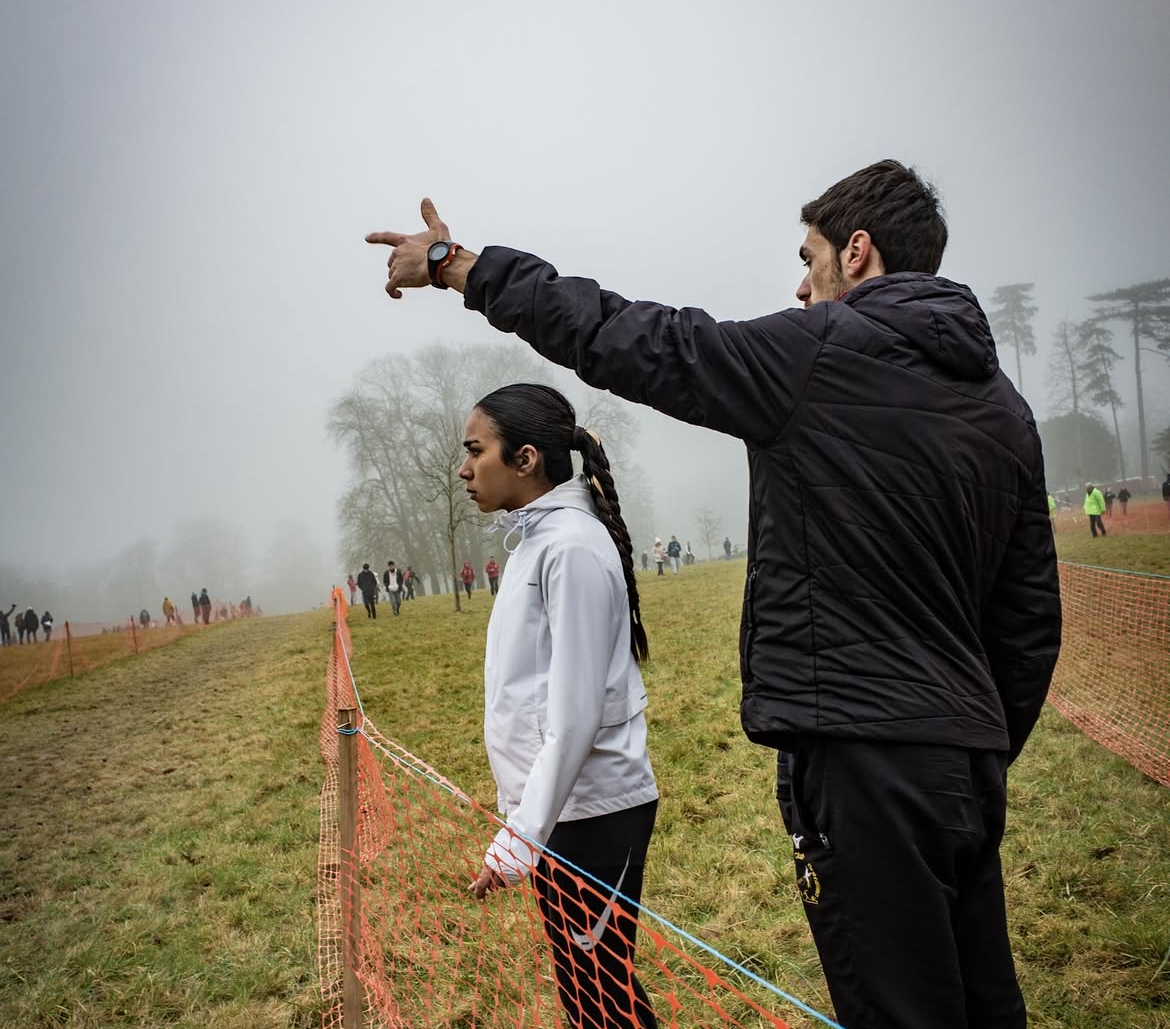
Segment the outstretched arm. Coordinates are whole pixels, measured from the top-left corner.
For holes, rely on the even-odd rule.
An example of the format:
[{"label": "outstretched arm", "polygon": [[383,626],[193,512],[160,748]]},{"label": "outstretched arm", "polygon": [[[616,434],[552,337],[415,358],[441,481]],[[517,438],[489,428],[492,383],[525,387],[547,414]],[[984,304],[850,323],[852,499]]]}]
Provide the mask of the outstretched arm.
[{"label": "outstretched arm", "polygon": [[[790,417],[811,375],[827,326],[827,304],[777,313],[747,322],[718,322],[704,311],[628,300],[587,279],[560,276],[554,267],[531,255],[492,246],[483,255],[460,250],[442,273],[442,282],[465,295],[465,306],[483,313],[495,328],[518,335],[546,358],[574,370],[583,381],[676,418],[759,444],[774,440]],[[366,236],[368,242],[392,247],[386,291],[397,300],[404,289],[428,286],[427,250],[435,241],[450,239],[449,230],[428,198],[421,205],[426,229],[420,233],[378,232]]]}]

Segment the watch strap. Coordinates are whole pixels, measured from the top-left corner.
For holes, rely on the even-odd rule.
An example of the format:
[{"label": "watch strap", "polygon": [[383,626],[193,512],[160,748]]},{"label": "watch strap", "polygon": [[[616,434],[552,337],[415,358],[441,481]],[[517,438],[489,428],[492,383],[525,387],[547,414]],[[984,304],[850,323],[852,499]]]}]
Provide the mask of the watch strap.
[{"label": "watch strap", "polygon": [[[440,289],[449,288],[442,281],[442,271],[460,249],[462,249],[461,245],[444,240],[440,240],[431,244],[428,249],[427,264],[428,275],[431,285]],[[440,243],[447,248],[442,257],[434,260],[429,253]]]},{"label": "watch strap", "polygon": [[463,249],[461,245],[457,243],[452,243],[445,258],[437,265],[433,278],[433,284],[438,288],[445,289],[449,288],[442,280],[442,274],[447,267],[453,260],[458,252]]}]

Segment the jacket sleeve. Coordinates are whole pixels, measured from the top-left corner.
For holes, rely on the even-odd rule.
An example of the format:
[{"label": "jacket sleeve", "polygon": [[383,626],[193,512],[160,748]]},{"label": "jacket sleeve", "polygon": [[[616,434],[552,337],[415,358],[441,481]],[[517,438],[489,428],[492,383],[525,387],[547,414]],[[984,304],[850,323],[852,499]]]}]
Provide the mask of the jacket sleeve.
[{"label": "jacket sleeve", "polygon": [[770,443],[783,428],[808,380],[824,336],[828,304],[789,310],[746,322],[718,322],[701,310],[629,301],[588,279],[559,276],[555,268],[535,256],[501,247],[488,247],[479,257],[466,283],[465,307],[483,313],[496,329],[517,334],[546,358],[571,369],[585,382],[692,424],[707,427],[756,444]]},{"label": "jacket sleeve", "polygon": [[1060,650],[1062,619],[1058,569],[1041,460],[1027,492],[984,612],[982,640],[1006,717],[1011,761],[1019,755],[1042,709]]},{"label": "jacket sleeve", "polygon": [[[546,844],[595,742],[602,721],[610,657],[620,635],[614,582],[600,555],[583,546],[564,546],[550,551],[544,567],[542,581],[553,651],[548,676],[548,703],[543,743],[526,781],[521,802],[508,819],[508,825],[540,846]],[[618,613],[624,620],[625,608]]]}]

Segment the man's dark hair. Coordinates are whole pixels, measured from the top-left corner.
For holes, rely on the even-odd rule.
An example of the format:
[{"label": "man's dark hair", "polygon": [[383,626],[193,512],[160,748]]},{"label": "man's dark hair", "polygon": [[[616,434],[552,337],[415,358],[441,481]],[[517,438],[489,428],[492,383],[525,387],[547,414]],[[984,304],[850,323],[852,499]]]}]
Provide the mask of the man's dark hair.
[{"label": "man's dark hair", "polygon": [[856,172],[832,186],[817,199],[806,204],[801,211],[801,222],[820,232],[838,253],[846,246],[852,233],[859,230],[868,232],[883,261],[886,273],[913,271],[937,274],[947,242],[947,227],[936,190],[909,168],[894,160],[883,160]]}]

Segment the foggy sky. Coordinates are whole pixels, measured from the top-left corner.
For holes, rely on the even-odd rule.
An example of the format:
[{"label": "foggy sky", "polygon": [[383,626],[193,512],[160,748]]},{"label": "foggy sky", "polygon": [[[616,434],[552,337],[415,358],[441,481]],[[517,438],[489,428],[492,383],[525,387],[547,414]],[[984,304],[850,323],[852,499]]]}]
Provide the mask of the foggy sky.
[{"label": "foggy sky", "polygon": [[[418,230],[418,199],[431,195],[456,239],[475,250],[494,242],[529,250],[630,297],[705,307],[719,318],[750,318],[796,303],[800,206],[858,167],[888,156],[914,165],[942,191],[952,237],[940,274],[972,285],[986,304],[1000,283],[1035,282],[1036,339],[1044,351],[1058,319],[1087,316],[1086,294],[1170,275],[1170,205],[1167,200],[1170,7],[1162,0],[1095,5],[1044,3],[667,2],[339,3],[7,0],[0,11],[2,394],[0,409],[0,561],[49,570],[107,558],[144,535],[166,543],[182,520],[213,516],[238,523],[261,556],[280,525],[298,521],[327,554],[337,548],[336,503],[348,479],[344,455],[325,438],[326,411],[370,359],[435,342],[491,342],[499,336],[452,293],[417,291],[394,303],[382,291],[386,253],[361,241],[370,229]],[[741,444],[648,413],[638,456],[654,492],[660,534],[695,540],[694,509],[715,505],[734,541],[746,538],[746,462]],[[1168,366],[1147,356],[1149,433],[1170,422]],[[1043,354],[1024,365],[1024,391],[1040,418],[1047,408]],[[1119,377],[1133,417],[1131,347],[1121,331]]]}]

